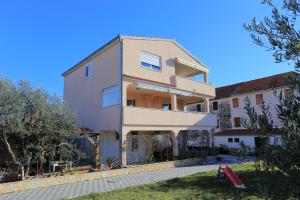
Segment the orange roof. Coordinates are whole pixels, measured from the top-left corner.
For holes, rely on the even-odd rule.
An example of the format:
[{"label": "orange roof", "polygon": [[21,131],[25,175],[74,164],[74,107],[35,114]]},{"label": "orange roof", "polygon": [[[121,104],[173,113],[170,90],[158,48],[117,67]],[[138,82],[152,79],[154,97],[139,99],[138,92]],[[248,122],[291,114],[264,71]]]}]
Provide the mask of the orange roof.
[{"label": "orange roof", "polygon": [[[231,129],[227,130],[224,130],[213,135],[216,136],[227,136],[225,135],[232,136],[238,135],[243,136],[257,136],[262,134],[258,133],[255,133],[248,129]],[[274,128],[273,131],[273,135],[280,135],[280,129]]]},{"label": "orange roof", "polygon": [[289,77],[298,76],[299,74],[295,72],[291,71],[289,72],[275,75],[258,79],[248,81],[234,84],[217,88],[216,89],[216,99],[228,98],[228,97],[241,94],[263,90],[270,89],[275,86],[276,87],[280,87],[290,85],[286,82]]},{"label": "orange roof", "polygon": [[252,132],[248,129],[231,129],[229,130],[224,130],[213,135],[215,136],[219,136],[234,135],[258,135]]}]

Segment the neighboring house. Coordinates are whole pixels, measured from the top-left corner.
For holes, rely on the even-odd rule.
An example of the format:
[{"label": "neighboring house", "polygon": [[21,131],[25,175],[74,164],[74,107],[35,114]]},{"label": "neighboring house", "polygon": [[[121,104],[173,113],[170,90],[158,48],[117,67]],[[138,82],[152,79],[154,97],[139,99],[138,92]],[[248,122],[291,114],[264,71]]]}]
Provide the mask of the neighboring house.
[{"label": "neighboring house", "polygon": [[[261,112],[261,106],[264,102],[267,107],[268,105],[274,124],[274,136],[271,140],[280,137],[276,131],[276,127],[278,128],[282,127],[282,123],[278,117],[276,109],[279,102],[278,95],[282,92],[283,96],[287,97],[291,92],[286,81],[288,77],[295,74],[295,72],[288,72],[254,80],[239,83],[227,86],[216,88],[216,98],[211,101],[211,111],[214,113],[228,113],[230,115],[222,114],[222,120],[218,114],[218,127],[215,131],[214,138],[214,145],[216,146],[225,145],[229,147],[236,148],[240,148],[240,142],[243,141],[247,146],[256,147],[260,145],[261,141],[257,134],[253,133],[242,126],[241,121],[242,118],[248,118],[244,108],[246,103],[244,101],[247,96],[259,115]],[[276,90],[277,96],[274,93]]]},{"label": "neighboring house", "polygon": [[[64,79],[64,98],[72,109],[77,113],[80,126],[102,133],[101,150],[101,155],[103,163],[109,157],[116,157],[122,165],[146,162],[151,160],[153,156],[163,156],[171,154],[172,158],[178,156],[178,148],[181,144],[179,140],[179,134],[187,134],[187,144],[191,146],[207,146],[213,141],[207,137],[217,124],[215,114],[209,112],[209,99],[215,98],[215,87],[208,83],[208,68],[180,45],[173,39],[125,36],[118,36],[106,44],[70,69],[63,73]],[[196,110],[189,109],[189,104],[200,104]],[[161,145],[164,152],[157,152]]]}]

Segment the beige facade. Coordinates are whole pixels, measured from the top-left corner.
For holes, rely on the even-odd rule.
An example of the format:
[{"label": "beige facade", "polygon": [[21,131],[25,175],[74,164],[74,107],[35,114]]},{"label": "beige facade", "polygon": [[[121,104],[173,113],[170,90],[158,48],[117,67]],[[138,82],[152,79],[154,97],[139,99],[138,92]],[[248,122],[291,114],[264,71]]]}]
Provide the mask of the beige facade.
[{"label": "beige facade", "polygon": [[[215,87],[208,83],[208,68],[199,61],[175,41],[170,39],[118,36],[75,66],[63,74],[65,82],[64,89],[64,98],[73,110],[77,113],[80,126],[103,132],[108,134],[114,131],[119,133],[119,147],[113,142],[115,153],[110,154],[119,158],[121,164],[126,165],[130,159],[133,142],[127,137],[131,135],[142,134],[154,136],[157,132],[171,133],[173,155],[178,156],[178,144],[177,137],[179,132],[188,130],[211,131],[217,124],[215,114],[209,112],[209,99],[215,98]],[[118,86],[120,91],[118,103],[107,107],[103,107],[103,94],[105,88]],[[142,53],[160,64],[151,65],[151,60],[143,64]],[[188,106],[198,104],[202,108],[197,112],[189,111]],[[146,154],[137,154],[145,160]],[[88,64],[92,66],[91,72],[87,69]],[[142,147],[143,152],[150,151]],[[203,79],[199,83],[199,77]],[[110,105],[113,100],[107,102]]]}]

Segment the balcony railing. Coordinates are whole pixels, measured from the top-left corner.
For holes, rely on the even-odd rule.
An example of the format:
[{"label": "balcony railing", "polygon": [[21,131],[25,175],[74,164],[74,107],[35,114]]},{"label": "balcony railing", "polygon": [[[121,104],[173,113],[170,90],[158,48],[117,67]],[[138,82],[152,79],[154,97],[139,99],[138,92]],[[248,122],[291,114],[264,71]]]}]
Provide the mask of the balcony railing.
[{"label": "balcony railing", "polygon": [[197,93],[213,97],[215,96],[215,87],[212,85],[205,83],[201,83],[201,82],[189,79],[177,76],[175,76],[175,84],[177,88],[182,90],[186,90]]},{"label": "balcony railing", "polygon": [[160,109],[145,108],[139,107],[132,107],[125,106],[123,109],[123,123],[127,125],[139,125],[141,126],[146,125],[150,125],[154,126],[158,125],[173,126],[196,126],[215,127],[217,124],[216,115],[209,113],[186,112],[180,111],[164,111]]}]

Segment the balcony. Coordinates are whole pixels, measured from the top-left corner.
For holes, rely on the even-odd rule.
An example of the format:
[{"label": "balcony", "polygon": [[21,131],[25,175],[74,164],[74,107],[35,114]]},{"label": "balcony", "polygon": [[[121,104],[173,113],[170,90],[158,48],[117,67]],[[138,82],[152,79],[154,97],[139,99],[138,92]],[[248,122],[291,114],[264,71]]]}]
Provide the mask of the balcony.
[{"label": "balcony", "polygon": [[123,106],[123,121],[124,125],[128,125],[153,126],[196,126],[209,127],[213,127],[217,126],[216,114],[206,113],[189,112],[179,111],[174,111],[170,110],[168,111],[164,111],[160,109],[147,108],[139,107],[133,107]]},{"label": "balcony", "polygon": [[184,78],[179,76],[175,76],[172,78],[176,80],[175,81],[174,85],[176,85],[177,89],[184,90],[192,92],[197,93],[208,96],[210,98],[216,97],[215,96],[215,87],[209,84],[203,83],[186,78]]}]

